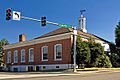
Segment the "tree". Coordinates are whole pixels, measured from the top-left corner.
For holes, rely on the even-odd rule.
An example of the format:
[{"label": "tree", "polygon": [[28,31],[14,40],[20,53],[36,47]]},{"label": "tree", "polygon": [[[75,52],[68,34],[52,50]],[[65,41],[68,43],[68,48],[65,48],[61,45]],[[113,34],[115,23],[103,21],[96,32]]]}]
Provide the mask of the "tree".
[{"label": "tree", "polygon": [[0,39],[0,66],[2,62],[3,64],[3,55],[4,57],[3,47],[4,45],[8,45],[9,43],[6,39],[2,39],[1,41]]},{"label": "tree", "polygon": [[110,51],[109,55],[110,59],[111,62],[113,67],[120,67],[120,56],[118,52],[115,44],[113,43],[108,44],[110,45]]},{"label": "tree", "polygon": [[100,55],[97,59],[96,57],[95,65],[96,67],[100,67],[111,68],[112,66],[111,61],[110,61],[108,56],[106,54],[102,54],[104,55]]},{"label": "tree", "polygon": [[112,42],[110,43],[109,44],[110,48],[110,52],[113,53],[117,53],[116,45]]},{"label": "tree", "polygon": [[109,58],[104,51],[103,45],[102,47],[100,43],[96,43],[94,39],[92,38],[89,39],[88,42],[86,42],[82,41],[81,37],[79,35],[77,38],[77,64],[79,68],[79,64],[86,64],[86,67],[112,67],[111,60],[110,62]]},{"label": "tree", "polygon": [[[120,22],[118,22],[118,24],[115,29],[115,41],[117,49],[117,53],[119,56],[120,57]],[[120,63],[120,58],[119,60]]]},{"label": "tree", "polygon": [[118,22],[118,24],[116,28],[115,29],[115,40],[116,46],[120,48],[120,22]]},{"label": "tree", "polygon": [[91,58],[90,65],[92,67],[96,66],[95,65],[96,60],[99,56],[104,54],[104,50],[100,43],[96,43],[93,38],[90,38],[88,42],[91,54]]},{"label": "tree", "polygon": [[87,43],[82,41],[82,40],[80,36],[77,36],[77,54],[76,59],[77,57],[77,64],[79,68],[79,64],[86,64],[90,62],[90,50]]},{"label": "tree", "polygon": [[115,33],[115,37],[116,49],[117,51],[114,53],[119,56],[118,60],[116,61],[119,66],[120,66],[120,23],[119,21],[117,26],[116,24]]},{"label": "tree", "polygon": [[115,53],[111,53],[110,56],[110,60],[112,64],[113,67],[120,67],[120,65],[119,61],[120,57]]},{"label": "tree", "polygon": [[111,61],[113,67],[116,67],[117,66],[117,62],[116,61],[120,58],[117,56],[117,52],[116,45],[115,44],[111,42],[109,45],[110,47],[110,53],[107,55],[110,57],[110,61]]}]

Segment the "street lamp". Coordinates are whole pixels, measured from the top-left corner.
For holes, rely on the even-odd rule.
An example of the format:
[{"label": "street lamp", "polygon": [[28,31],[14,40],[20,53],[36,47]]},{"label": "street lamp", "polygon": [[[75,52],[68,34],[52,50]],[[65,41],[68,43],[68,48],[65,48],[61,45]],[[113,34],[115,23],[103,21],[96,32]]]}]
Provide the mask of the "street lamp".
[{"label": "street lamp", "polygon": [[77,32],[76,27],[72,28],[74,29],[73,32],[73,37],[74,41],[73,39],[74,43],[73,42],[74,46],[74,54],[73,55],[74,59],[73,63],[74,61],[73,68],[74,66],[73,71],[76,72],[77,72],[76,67],[76,53],[77,55],[76,48],[76,44],[77,36]]}]

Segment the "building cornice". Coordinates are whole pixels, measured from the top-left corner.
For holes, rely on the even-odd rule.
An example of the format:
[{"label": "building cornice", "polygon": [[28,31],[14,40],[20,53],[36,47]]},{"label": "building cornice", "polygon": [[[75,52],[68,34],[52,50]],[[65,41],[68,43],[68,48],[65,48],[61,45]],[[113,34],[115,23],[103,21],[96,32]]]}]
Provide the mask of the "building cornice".
[{"label": "building cornice", "polygon": [[21,47],[25,46],[34,45],[36,44],[49,42],[54,41],[66,39],[71,38],[71,36],[72,32],[68,32],[70,33],[66,33],[52,36],[41,38],[35,39],[28,41],[21,42],[8,45],[7,45],[3,47],[4,49],[5,50],[13,48]]}]

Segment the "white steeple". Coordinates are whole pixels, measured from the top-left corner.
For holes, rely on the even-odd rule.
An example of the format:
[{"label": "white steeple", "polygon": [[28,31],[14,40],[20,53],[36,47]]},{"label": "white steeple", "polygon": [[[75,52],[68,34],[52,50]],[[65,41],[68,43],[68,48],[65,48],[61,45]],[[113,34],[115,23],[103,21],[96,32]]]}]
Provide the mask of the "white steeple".
[{"label": "white steeple", "polygon": [[78,20],[79,20],[79,25],[78,29],[82,31],[87,33],[86,26],[86,18],[83,14],[83,12],[86,10],[81,10],[81,12],[80,10],[81,14]]}]

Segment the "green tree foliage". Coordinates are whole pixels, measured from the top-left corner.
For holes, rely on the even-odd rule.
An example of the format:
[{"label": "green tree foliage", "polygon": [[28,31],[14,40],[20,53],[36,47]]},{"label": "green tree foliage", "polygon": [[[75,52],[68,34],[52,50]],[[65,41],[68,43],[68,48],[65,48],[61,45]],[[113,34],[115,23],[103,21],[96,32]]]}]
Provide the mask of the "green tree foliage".
[{"label": "green tree foliage", "polygon": [[115,41],[117,49],[117,54],[119,57],[118,61],[117,59],[118,65],[119,68],[120,66],[120,22],[118,22],[118,24],[115,29]]},{"label": "green tree foliage", "polygon": [[79,64],[88,64],[90,61],[90,50],[87,43],[82,41],[80,36],[78,36],[77,39],[77,54],[76,58],[77,56],[77,62],[79,68]]},{"label": "green tree foliage", "polygon": [[110,45],[110,51],[109,55],[110,59],[111,62],[113,67],[120,67],[120,54],[118,53],[118,49],[117,49],[115,44],[113,43],[108,44]]},{"label": "green tree foliage", "polygon": [[110,48],[110,52],[113,53],[117,53],[116,45],[115,44],[111,42],[112,43],[109,43]]},{"label": "green tree foliage", "polygon": [[120,22],[118,22],[118,24],[115,29],[115,38],[116,46],[119,47],[120,47]]},{"label": "green tree foliage", "polygon": [[119,60],[120,58],[117,52],[117,49],[115,44],[111,42],[109,45],[110,45],[110,53],[107,55],[110,57],[110,61],[111,61],[113,67],[118,67],[119,65]]},{"label": "green tree foliage", "polygon": [[0,39],[0,64],[3,63],[3,58],[4,54],[3,50],[3,46],[9,44],[9,43],[6,39],[2,39],[1,41]]},{"label": "green tree foliage", "polygon": [[[118,24],[115,29],[115,41],[117,49],[117,55],[120,57],[120,22],[118,22]],[[120,58],[116,61],[119,63],[120,66]]]},{"label": "green tree foliage", "polygon": [[91,54],[91,59],[90,63],[91,67],[93,66],[94,67],[95,66],[96,58],[100,57],[99,56],[104,54],[104,50],[102,46],[100,45],[102,44],[96,43],[95,43],[94,39],[90,38],[88,43],[89,45],[90,50]]},{"label": "green tree foliage", "polygon": [[113,67],[120,67],[119,61],[120,57],[115,53],[110,53],[110,60],[112,64]]},{"label": "green tree foliage", "polygon": [[95,66],[98,67],[111,68],[112,66],[111,62],[109,58],[106,54],[102,54],[104,55],[100,55],[97,59],[96,57]]},{"label": "green tree foliage", "polygon": [[97,67],[95,66],[100,67],[111,67],[112,66],[108,56],[105,54],[104,49],[101,45],[101,44],[95,42],[95,40],[91,38],[87,41],[89,42],[86,42],[82,41],[81,37],[79,35],[77,38],[77,62],[78,66],[80,64],[86,64],[88,68],[89,67]]},{"label": "green tree foliage", "polygon": [[116,44],[112,43],[108,44],[110,45],[110,52],[111,52],[109,56],[112,63],[113,67],[120,67],[120,22],[118,22],[117,26],[116,24],[115,33],[115,42]]}]

